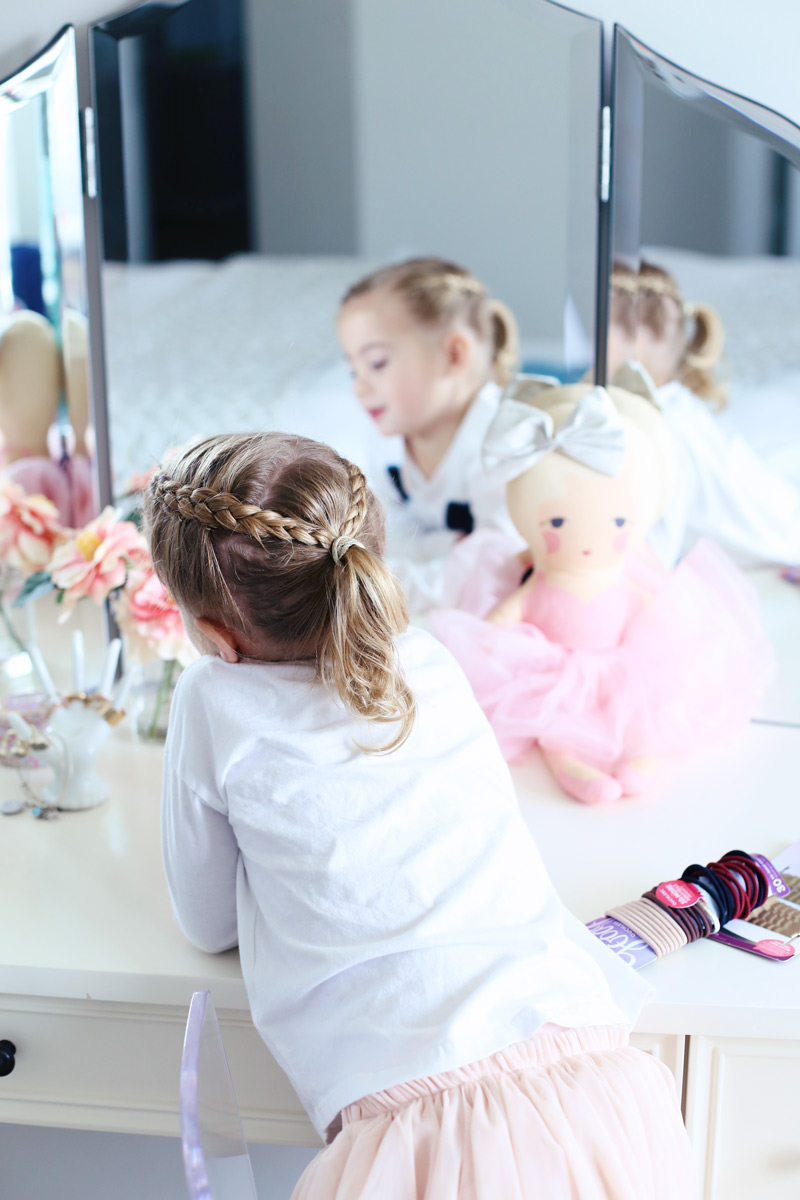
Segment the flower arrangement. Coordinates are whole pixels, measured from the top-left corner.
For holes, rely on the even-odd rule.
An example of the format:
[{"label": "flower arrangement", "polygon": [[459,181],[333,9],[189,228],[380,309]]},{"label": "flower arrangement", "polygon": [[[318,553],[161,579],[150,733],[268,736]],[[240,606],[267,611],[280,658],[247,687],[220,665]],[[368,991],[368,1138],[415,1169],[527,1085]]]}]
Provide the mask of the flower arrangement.
[{"label": "flower arrangement", "polygon": [[56,506],[43,496],[28,496],[19,485],[8,479],[0,479],[0,562],[7,573],[13,571],[23,580],[47,567],[56,549],[66,537],[66,531],[60,526]]},{"label": "flower arrangement", "polygon": [[141,668],[150,663],[163,663],[149,735],[157,733],[177,673],[198,655],[185,632],[178,606],[156,577],[146,542],[134,520],[121,520],[116,509],[108,507],[82,529],[64,529],[58,524],[56,508],[42,497],[27,496],[13,483],[0,480],[0,572],[12,572],[23,581],[14,604],[18,606],[37,595],[56,590],[58,603],[63,606],[62,621],[68,619],[78,602],[87,597],[99,605],[109,601],[124,640],[127,661]]}]

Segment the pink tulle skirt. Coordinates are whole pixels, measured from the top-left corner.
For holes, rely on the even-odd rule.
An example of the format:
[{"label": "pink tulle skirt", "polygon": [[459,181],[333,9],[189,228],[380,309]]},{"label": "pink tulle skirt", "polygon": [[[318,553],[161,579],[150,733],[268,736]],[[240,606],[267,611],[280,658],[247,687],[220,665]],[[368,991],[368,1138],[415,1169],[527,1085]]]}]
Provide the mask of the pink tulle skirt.
[{"label": "pink tulle skirt", "polygon": [[343,1131],[306,1169],[291,1200],[678,1200],[696,1200],[699,1194],[694,1160],[680,1114],[673,1078],[661,1062],[627,1045],[627,1032],[620,1028],[597,1027],[542,1034],[471,1065],[430,1078],[416,1080],[367,1097],[343,1110]]},{"label": "pink tulle skirt", "polygon": [[559,593],[573,632],[585,620],[587,647],[562,644],[531,621],[505,626],[488,623],[467,612],[451,610],[435,614],[428,625],[457,657],[494,729],[507,760],[519,758],[534,742],[600,767],[649,755],[674,756],[725,742],[742,729],[751,716],[773,672],[773,651],[760,620],[757,592],[739,570],[715,545],[704,541],[672,572],[645,558],[636,560],[630,581],[645,597],[613,645],[598,649],[591,636],[597,606],[589,602],[576,620],[574,607],[581,603],[568,593]]}]

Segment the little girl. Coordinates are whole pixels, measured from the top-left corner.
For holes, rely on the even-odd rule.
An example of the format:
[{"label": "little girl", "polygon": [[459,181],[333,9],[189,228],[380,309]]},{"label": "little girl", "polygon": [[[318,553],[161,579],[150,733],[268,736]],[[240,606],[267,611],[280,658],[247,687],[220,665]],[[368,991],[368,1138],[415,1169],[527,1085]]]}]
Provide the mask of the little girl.
[{"label": "little girl", "polygon": [[165,863],[176,915],[186,935],[207,952],[238,946],[255,1024],[328,1144],[297,1184],[294,1200],[487,1200],[514,1196],[524,1200],[666,1200],[697,1195],[692,1162],[670,1075],[660,1063],[627,1046],[627,1030],[648,990],[636,974],[591,937],[560,905],[521,816],[509,775],[487,723],[449,652],[421,630],[408,630],[402,592],[384,564],[382,515],[359,470],[326,446],[289,435],[257,434],[215,437],[184,452],[160,470],[149,486],[146,511],[155,568],[180,605],[187,628],[203,656],[183,673],[174,698],[165,763],[163,833]]},{"label": "little girl", "polygon": [[518,353],[517,327],[513,315],[464,268],[437,258],[418,258],[384,268],[357,282],[344,296],[338,317],[338,334],[352,369],[356,396],[383,435],[403,438],[402,460],[390,465],[378,489],[389,510],[389,561],[405,586],[413,612],[421,612],[435,603],[456,603],[465,575],[450,570],[447,555],[457,539],[476,530],[501,530],[508,536],[510,552],[523,547],[506,514],[503,489],[483,471],[480,454],[482,440],[496,412],[501,388],[514,376]]},{"label": "little girl", "polygon": [[667,565],[674,565],[689,543],[702,536],[714,539],[743,561],[800,565],[800,491],[789,481],[767,467],[739,436],[731,437],[713,418],[712,409],[724,407],[727,394],[715,377],[725,336],[719,315],[707,305],[685,303],[675,279],[662,268],[643,261],[638,275],[617,263],[612,274],[609,340],[609,378],[626,386],[617,372],[628,359],[643,364],[656,386],[659,406],[677,444],[679,469],[668,509],[648,540]]}]

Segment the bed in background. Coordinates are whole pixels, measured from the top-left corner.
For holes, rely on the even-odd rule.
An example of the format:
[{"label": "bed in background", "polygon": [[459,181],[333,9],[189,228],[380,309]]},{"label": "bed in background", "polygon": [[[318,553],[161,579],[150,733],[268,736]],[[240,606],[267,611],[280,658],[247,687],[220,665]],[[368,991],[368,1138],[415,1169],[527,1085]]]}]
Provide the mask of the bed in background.
[{"label": "bed in background", "polygon": [[253,429],[283,429],[328,441],[346,456],[363,463],[382,453],[376,433],[351,393],[349,372],[336,339],[334,321],[340,298],[348,286],[376,265],[358,258],[287,258],[243,254],[218,263],[199,261],[132,264],[107,263],[102,267],[111,447],[115,489],[119,495],[129,477],[156,464],[166,448],[201,435]]},{"label": "bed in background", "polygon": [[[249,429],[286,429],[331,442],[344,455],[364,465],[396,461],[397,446],[379,438],[350,392],[349,374],[335,336],[334,321],[340,298],[350,283],[379,264],[360,258],[275,257],[245,254],[215,264],[203,261],[104,265],[103,274],[112,458],[118,494],[130,476],[155,464],[165,449],[198,435]],[[649,248],[644,255],[674,272],[686,298],[710,303],[719,311],[726,328],[725,362],[730,383],[730,405],[719,418],[729,429],[741,432],[761,455],[800,484],[800,259],[766,257],[733,259],[662,248]]]}]

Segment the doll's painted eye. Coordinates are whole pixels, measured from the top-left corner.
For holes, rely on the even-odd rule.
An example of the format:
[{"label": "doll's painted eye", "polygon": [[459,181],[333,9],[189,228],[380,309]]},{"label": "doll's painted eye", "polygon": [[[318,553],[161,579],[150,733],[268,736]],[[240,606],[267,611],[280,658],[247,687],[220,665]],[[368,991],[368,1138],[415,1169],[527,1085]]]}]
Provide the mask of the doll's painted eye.
[{"label": "doll's painted eye", "polygon": [[559,528],[563,526],[565,518],[561,517],[551,518],[550,523],[553,528]]},{"label": "doll's painted eye", "polygon": [[616,527],[623,527],[626,523],[626,518],[618,517],[614,519]]}]

